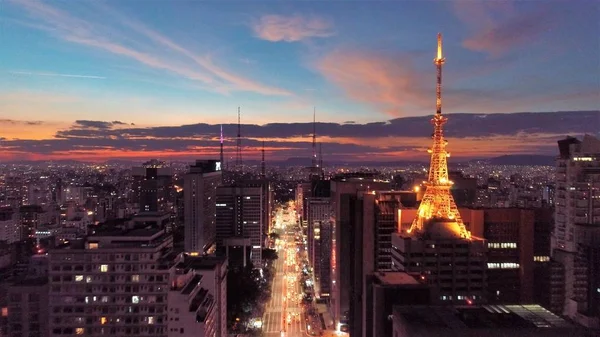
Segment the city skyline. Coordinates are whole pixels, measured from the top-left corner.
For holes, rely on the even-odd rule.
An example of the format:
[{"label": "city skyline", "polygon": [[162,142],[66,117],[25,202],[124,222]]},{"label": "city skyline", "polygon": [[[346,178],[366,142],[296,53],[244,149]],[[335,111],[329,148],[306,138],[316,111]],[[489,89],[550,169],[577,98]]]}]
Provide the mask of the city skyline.
[{"label": "city skyline", "polygon": [[[3,28],[7,39],[0,79],[2,116],[1,160],[77,159],[98,161],[115,158],[218,156],[218,125],[225,124],[226,152],[234,152],[234,127],[237,106],[242,106],[243,141],[250,158],[258,158],[260,140],[266,139],[269,159],[309,156],[311,108],[317,106],[318,134],[326,156],[336,158],[394,160],[426,158],[428,122],[424,123],[434,110],[434,38],[438,31],[444,32],[447,63],[444,80],[444,111],[451,116],[448,126],[449,150],[463,158],[489,157],[509,153],[555,154],[552,143],[568,134],[596,131],[589,126],[598,120],[598,84],[593,55],[598,55],[598,42],[593,35],[599,4],[583,2],[569,6],[557,1],[542,7],[523,2],[442,2],[435,8],[428,3],[379,3],[371,7],[359,2],[348,5],[317,3],[312,6],[297,2],[286,4],[181,3],[174,6],[152,3],[133,9],[133,2],[81,2],[69,7],[59,2],[8,1]],[[593,110],[574,114],[583,120],[557,124],[565,113],[496,115],[487,113],[568,111]],[[478,119],[496,121],[475,130],[468,123]],[[536,126],[536,120],[552,115],[554,123]]]}]

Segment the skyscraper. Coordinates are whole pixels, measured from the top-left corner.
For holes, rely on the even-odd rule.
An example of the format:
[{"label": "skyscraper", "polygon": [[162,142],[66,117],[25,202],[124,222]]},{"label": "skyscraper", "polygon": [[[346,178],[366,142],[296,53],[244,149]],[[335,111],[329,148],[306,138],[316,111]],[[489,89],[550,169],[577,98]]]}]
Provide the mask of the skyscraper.
[{"label": "skyscraper", "polygon": [[154,159],[144,163],[141,167],[132,167],[132,174],[133,179],[132,190],[132,197],[134,202],[139,204],[139,212],[151,212],[155,213],[160,212],[170,212],[170,205],[173,201],[173,185],[171,168],[167,166],[165,162]]},{"label": "skyscraper", "polygon": [[218,253],[228,257],[230,265],[246,265],[250,260],[256,269],[262,267],[262,249],[266,240],[266,235],[263,231],[263,188],[259,187],[241,186],[222,186],[217,189],[216,200],[216,238]]},{"label": "skyscraper", "polygon": [[222,180],[221,173],[221,162],[214,160],[197,160],[195,164],[191,165],[189,171],[184,177],[184,217],[185,249],[187,253],[202,254],[207,253],[214,248],[216,237],[216,191]]},{"label": "skyscraper", "polygon": [[561,266],[556,270],[564,271],[564,285],[554,284],[564,288],[564,298],[559,305],[563,307],[563,314],[587,326],[600,326],[600,293],[596,290],[600,288],[600,248],[600,234],[599,230],[600,220],[600,140],[590,135],[585,135],[581,141],[571,137],[558,141],[559,155],[557,162],[556,185],[555,224],[551,239],[552,259]]}]

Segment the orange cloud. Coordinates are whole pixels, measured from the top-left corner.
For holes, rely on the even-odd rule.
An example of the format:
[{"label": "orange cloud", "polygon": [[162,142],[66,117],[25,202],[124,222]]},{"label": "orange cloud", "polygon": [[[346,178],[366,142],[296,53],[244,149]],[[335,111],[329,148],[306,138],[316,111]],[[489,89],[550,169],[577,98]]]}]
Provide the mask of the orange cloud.
[{"label": "orange cloud", "polygon": [[423,93],[422,77],[412,68],[411,62],[408,58],[400,59],[373,52],[357,52],[337,50],[327,55],[318,63],[317,68],[327,79],[342,88],[349,97],[356,100],[377,105],[381,109],[393,116],[405,115],[409,112],[414,113],[414,109],[422,110],[427,107],[431,107],[433,103],[431,94]]},{"label": "orange cloud", "polygon": [[256,36],[261,39],[273,42],[283,41],[288,42],[295,42],[314,37],[328,37],[334,35],[331,22],[322,18],[313,17],[311,18],[306,18],[298,15],[289,17],[278,15],[266,15],[261,17],[258,21],[253,24],[252,28]]}]

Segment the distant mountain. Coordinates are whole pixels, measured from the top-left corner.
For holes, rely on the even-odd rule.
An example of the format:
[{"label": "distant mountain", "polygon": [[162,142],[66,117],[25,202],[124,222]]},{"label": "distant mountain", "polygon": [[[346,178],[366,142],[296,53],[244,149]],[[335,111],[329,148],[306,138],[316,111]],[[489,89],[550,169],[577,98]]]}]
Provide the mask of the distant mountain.
[{"label": "distant mountain", "polygon": [[487,162],[492,165],[511,165],[534,166],[555,166],[555,156],[535,155],[504,155],[502,156],[496,157],[488,159]]}]

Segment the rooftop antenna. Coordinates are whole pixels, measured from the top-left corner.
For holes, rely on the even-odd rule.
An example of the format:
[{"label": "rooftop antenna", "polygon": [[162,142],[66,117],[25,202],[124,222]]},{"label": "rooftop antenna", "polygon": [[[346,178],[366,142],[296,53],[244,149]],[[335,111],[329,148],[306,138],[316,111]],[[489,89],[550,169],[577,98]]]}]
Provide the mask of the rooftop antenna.
[{"label": "rooftop antenna", "polygon": [[324,175],[323,163],[322,148],[322,144],[320,141],[319,146],[319,167],[320,171],[321,179],[324,180]]},{"label": "rooftop antenna", "polygon": [[317,159],[316,146],[316,107],[313,107],[313,121],[312,148],[312,167],[314,168],[318,167]]},{"label": "rooftop antenna", "polygon": [[236,168],[241,171],[242,165],[242,153],[241,132],[241,116],[240,107],[238,107],[238,127],[237,131],[236,150]]},{"label": "rooftop antenna", "polygon": [[[221,123],[220,130],[220,154],[221,170],[223,171],[225,167],[224,158],[224,141],[223,130],[223,126]],[[223,178],[223,175],[222,176]]]},{"label": "rooftop antenna", "polygon": [[265,142],[263,139],[262,144],[262,153],[261,170],[261,178],[264,179],[266,178],[266,174],[265,157]]}]

